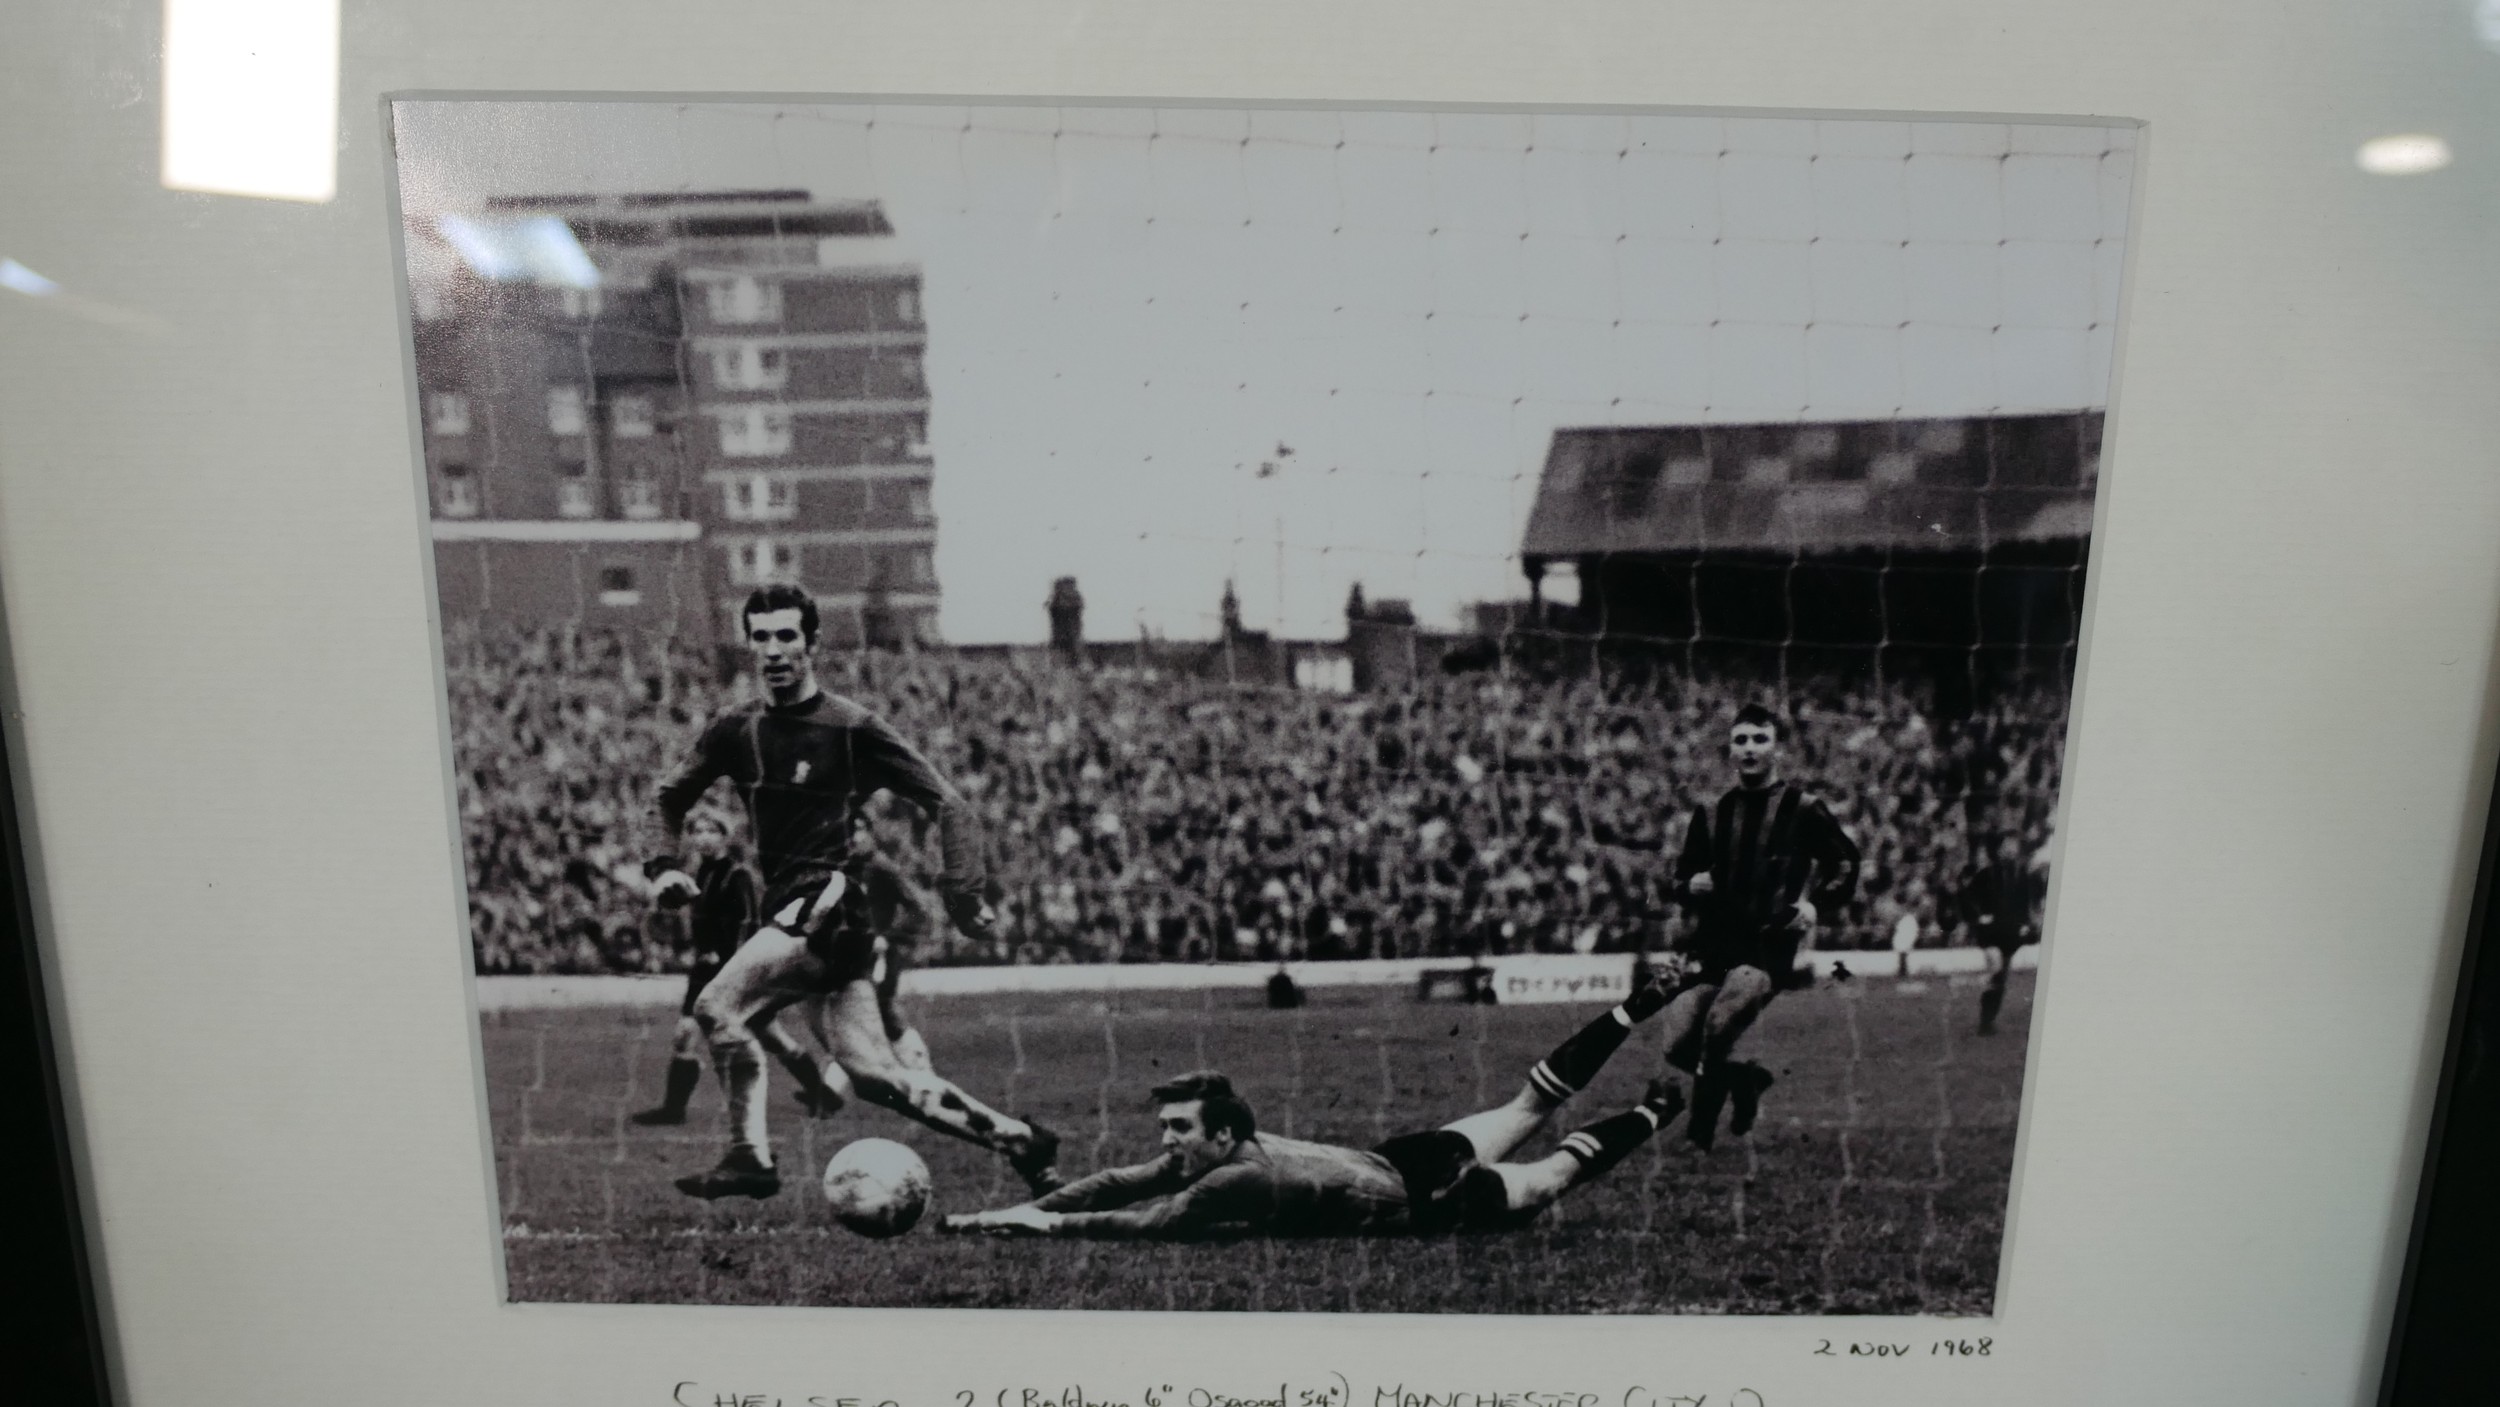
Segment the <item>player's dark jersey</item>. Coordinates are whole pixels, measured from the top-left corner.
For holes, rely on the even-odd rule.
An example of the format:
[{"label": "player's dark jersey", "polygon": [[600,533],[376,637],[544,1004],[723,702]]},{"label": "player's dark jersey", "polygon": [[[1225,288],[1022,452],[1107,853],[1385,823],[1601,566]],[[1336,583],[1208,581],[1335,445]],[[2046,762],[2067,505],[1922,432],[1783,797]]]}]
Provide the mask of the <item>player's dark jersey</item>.
[{"label": "player's dark jersey", "polygon": [[1063,1234],[1116,1238],[1189,1239],[1228,1235],[1325,1235],[1404,1230],[1409,1224],[1409,1189],[1403,1175],[1380,1153],[1262,1134],[1241,1142],[1228,1160],[1193,1178],[1172,1154],[1138,1165],[1106,1169],[1047,1194],[1033,1205],[1063,1214]]},{"label": "player's dark jersey", "polygon": [[760,900],[753,875],[743,864],[725,856],[706,861],[695,876],[700,891],[687,910],[688,939],[695,953],[715,963],[726,959],[756,926]]},{"label": "player's dark jersey", "polygon": [[[1861,853],[1824,804],[1793,784],[1731,788],[1714,806],[1694,808],[1675,870],[1676,893],[1700,919],[1695,951],[1706,967],[1771,962],[1773,976],[1782,976],[1801,934],[1793,928],[1794,905],[1804,898],[1828,919],[1856,893]],[[1709,895],[1693,894],[1692,879],[1706,871],[1713,880]]]},{"label": "player's dark jersey", "polygon": [[947,870],[939,881],[942,891],[976,892],[982,877],[970,809],[924,758],[877,715],[852,700],[820,693],[788,706],[759,701],[725,710],[701,732],[689,757],[658,789],[656,811],[663,837],[653,850],[664,851],[693,804],[717,779],[728,778],[744,797],[750,813],[757,860],[770,904],[786,887],[842,869],[851,861],[854,826],[860,806],[880,790],[890,791],[936,816]]},{"label": "player's dark jersey", "polygon": [[1976,869],[1965,881],[1957,898],[1976,945],[2008,951],[2038,940],[2039,928],[2036,916],[2045,891],[2044,878],[2028,864],[1994,858]]}]

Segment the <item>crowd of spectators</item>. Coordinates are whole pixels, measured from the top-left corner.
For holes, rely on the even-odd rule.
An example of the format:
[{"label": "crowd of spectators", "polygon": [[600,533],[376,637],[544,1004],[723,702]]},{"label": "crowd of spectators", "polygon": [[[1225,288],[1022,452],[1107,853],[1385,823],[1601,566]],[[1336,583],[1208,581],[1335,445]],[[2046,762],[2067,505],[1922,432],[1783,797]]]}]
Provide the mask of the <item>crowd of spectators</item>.
[{"label": "crowd of spectators", "polygon": [[[1866,855],[1859,897],[1818,935],[1825,946],[1923,946],[1961,940],[1953,894],[1983,838],[2003,834],[2044,845],[2058,787],[2067,695],[2062,685],[1996,688],[1967,716],[1940,717],[1915,681],[1668,674],[1540,679],[1497,670],[1436,677],[1373,695],[1234,686],[1175,671],[1071,669],[1043,654],[930,652],[830,658],[824,682],[882,712],[968,796],[984,822],[1000,922],[977,941],[945,929],[916,956],[922,964],[1322,959],[1648,949],[1672,941],[1682,918],[1660,890],[1691,809],[1733,781],[1723,755],[1727,719],[1745,701],[1773,701],[1792,723],[1787,772],[1826,800]],[[477,967],[484,972],[669,971],[682,961],[682,934],[648,904],[635,847],[651,788],[712,712],[753,687],[697,653],[611,633],[459,626],[447,642],[451,705]],[[933,834],[907,806],[876,807],[877,845],[908,872],[933,871]]]}]

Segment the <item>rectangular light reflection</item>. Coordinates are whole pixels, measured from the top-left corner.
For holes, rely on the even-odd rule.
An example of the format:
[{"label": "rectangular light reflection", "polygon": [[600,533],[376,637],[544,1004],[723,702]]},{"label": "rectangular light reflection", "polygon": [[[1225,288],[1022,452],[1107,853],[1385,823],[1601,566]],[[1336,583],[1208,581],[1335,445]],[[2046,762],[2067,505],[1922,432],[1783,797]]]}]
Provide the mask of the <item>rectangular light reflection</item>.
[{"label": "rectangular light reflection", "polygon": [[457,215],[444,215],[437,226],[465,263],[482,278],[499,281],[532,280],[549,286],[588,289],[599,287],[599,271],[566,222],[550,215],[513,220],[476,219]]},{"label": "rectangular light reflection", "polygon": [[335,196],[339,67],[339,0],[165,0],[162,184],[171,189],[320,202]]}]

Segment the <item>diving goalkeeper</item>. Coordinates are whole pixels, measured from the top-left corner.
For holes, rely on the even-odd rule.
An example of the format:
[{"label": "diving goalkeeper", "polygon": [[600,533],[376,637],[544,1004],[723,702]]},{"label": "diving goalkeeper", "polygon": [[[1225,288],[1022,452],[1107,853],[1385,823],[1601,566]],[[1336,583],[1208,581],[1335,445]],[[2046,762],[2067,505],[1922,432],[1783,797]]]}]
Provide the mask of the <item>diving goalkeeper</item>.
[{"label": "diving goalkeeper", "polygon": [[1437,1129],[1399,1135],[1368,1151],[1259,1133],[1251,1107],[1220,1071],[1194,1071],[1153,1087],[1163,1154],[1150,1162],[1103,1170],[1018,1206],[946,1217],[940,1230],[1008,1235],[1184,1240],[1226,1236],[1280,1236],[1496,1230],[1524,1224],[1569,1191],[1614,1167],[1680,1111],[1684,1098],[1675,1084],[1661,1080],[1639,1105],[1567,1134],[1554,1154],[1528,1162],[1505,1161],[1600,1071],[1636,1025],[1664,1007],[1670,992],[1653,981],[1573,1035],[1535,1065],[1515,1098]]}]

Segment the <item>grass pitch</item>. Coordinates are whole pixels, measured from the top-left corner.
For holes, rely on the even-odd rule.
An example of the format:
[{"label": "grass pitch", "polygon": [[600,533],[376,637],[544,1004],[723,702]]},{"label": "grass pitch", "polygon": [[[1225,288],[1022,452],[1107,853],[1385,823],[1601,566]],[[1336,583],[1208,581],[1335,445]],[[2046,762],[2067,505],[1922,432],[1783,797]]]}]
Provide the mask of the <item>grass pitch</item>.
[{"label": "grass pitch", "polygon": [[[2033,981],[2018,974],[1996,1037],[1976,1037],[1976,980],[1833,982],[1779,997],[1747,1040],[1747,1053],[1779,1074],[1754,1134],[1699,1153],[1675,1125],[1602,1181],[1576,1191],[1528,1230],[1500,1235],[1180,1245],[988,1240],[916,1232],[882,1243],[844,1233],[826,1215],[814,1180],[835,1147],[866,1135],[905,1141],[928,1159],[938,1193],[929,1215],[1021,1200],[1021,1185],[995,1158],[863,1105],[823,1122],[803,1119],[776,1069],[771,1099],[785,1190],[770,1202],[697,1203],[669,1183],[718,1157],[723,1107],[709,1080],[682,1129],[638,1129],[623,1116],[654,1101],[674,1021],[674,1010],[569,1009],[488,1014],[483,1033],[510,1294],[515,1300],[1089,1309],[1518,1313],[1985,1314],[1993,1307]],[[1165,1074],[1208,1065],[1228,1070],[1274,1132],[1360,1146],[1487,1107],[1512,1095],[1530,1064],[1599,1007],[1481,1007],[1418,1003],[1407,989],[1317,990],[1302,1009],[1268,1011],[1249,993],[987,996],[921,1000],[911,1007],[941,1070],[979,1096],[1059,1129],[1070,1175],[1152,1153],[1147,1086]],[[1629,1105],[1660,1066],[1654,1028],[1644,1028],[1555,1123],[1553,1135]]]}]

